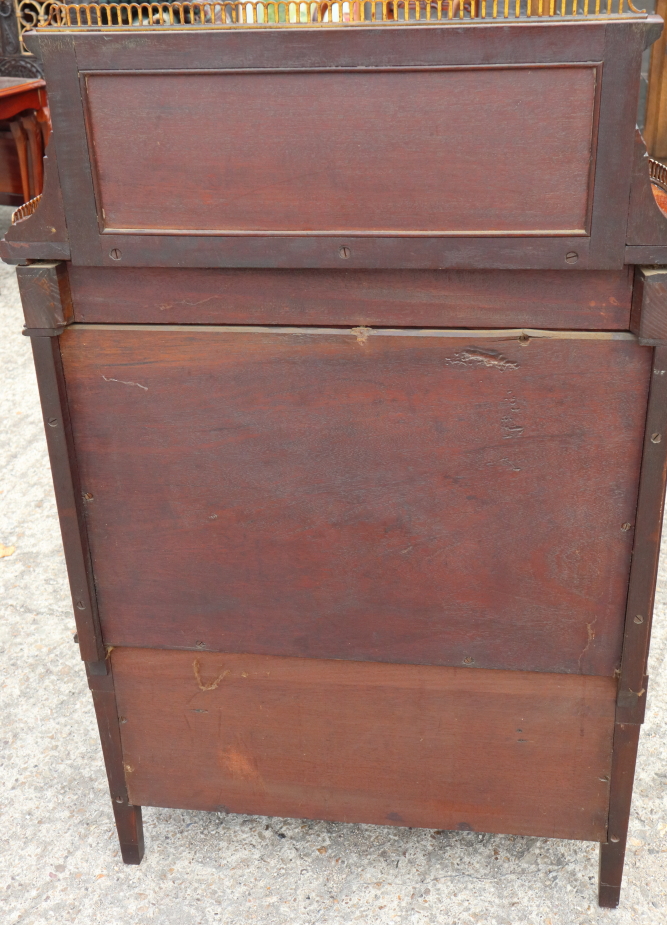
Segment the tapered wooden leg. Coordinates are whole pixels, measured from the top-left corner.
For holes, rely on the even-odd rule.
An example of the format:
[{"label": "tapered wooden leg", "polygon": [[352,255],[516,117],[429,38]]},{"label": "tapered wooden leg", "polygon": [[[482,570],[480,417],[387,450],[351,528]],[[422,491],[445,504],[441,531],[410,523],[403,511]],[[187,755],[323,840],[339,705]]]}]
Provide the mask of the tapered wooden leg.
[{"label": "tapered wooden leg", "polygon": [[119,841],[123,860],[126,864],[140,864],[144,853],[144,844],[141,807],[131,804],[126,781],[122,752],[122,744],[110,661],[87,663],[88,678],[96,713]]},{"label": "tapered wooden leg", "polygon": [[141,807],[113,801],[113,806],[117,830],[123,862],[127,864],[140,864],[144,854],[144,845],[142,815]]},{"label": "tapered wooden leg", "polygon": [[599,890],[599,905],[608,908],[615,908],[619,905],[635,766],[640,729],[639,724],[616,724],[614,738],[610,792],[610,809],[608,827],[608,842],[600,845]]}]

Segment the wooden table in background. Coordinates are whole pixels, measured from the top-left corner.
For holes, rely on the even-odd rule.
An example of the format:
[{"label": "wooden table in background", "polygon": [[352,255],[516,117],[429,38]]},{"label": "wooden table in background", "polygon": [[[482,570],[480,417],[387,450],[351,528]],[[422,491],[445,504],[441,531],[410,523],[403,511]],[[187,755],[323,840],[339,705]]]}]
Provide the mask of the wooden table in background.
[{"label": "wooden table in background", "polygon": [[50,121],[44,80],[39,79],[27,81],[16,77],[0,77],[0,203],[8,205],[19,205],[41,194],[43,185],[43,161],[44,151],[50,132]]}]

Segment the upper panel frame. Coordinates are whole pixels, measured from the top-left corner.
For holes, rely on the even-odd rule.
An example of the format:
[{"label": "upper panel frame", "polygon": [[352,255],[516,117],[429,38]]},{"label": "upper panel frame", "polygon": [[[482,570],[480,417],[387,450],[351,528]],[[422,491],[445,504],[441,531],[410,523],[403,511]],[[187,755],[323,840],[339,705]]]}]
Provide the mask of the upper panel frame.
[{"label": "upper panel frame", "polygon": [[[425,27],[296,29],[142,33],[40,32],[37,37],[46,72],[73,263],[84,266],[297,267],[350,268],[435,268],[620,269],[623,265],[641,55],[652,20],[633,21],[560,23],[483,23]],[[595,67],[600,75],[593,152],[599,151],[595,165],[589,235],[461,237],[327,234],[274,235],[140,234],[101,233],[82,89],[83,75],[105,72],[296,70],[344,69],[438,69],[559,64]]]}]

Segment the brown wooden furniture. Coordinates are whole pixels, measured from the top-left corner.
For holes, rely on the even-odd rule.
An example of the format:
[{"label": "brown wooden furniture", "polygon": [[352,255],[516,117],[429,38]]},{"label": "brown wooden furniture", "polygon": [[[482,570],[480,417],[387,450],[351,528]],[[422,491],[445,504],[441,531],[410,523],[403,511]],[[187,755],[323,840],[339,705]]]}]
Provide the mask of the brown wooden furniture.
[{"label": "brown wooden furniture", "polygon": [[42,194],[43,182],[43,159],[50,132],[50,121],[44,81],[40,79],[28,81],[11,77],[0,77],[0,200],[4,204],[19,205]]},{"label": "brown wooden furniture", "polygon": [[558,3],[518,19],[489,3],[473,4],[450,23],[454,5],[361,4],[361,21],[343,23],[344,8],[323,24],[320,1],[304,5],[293,24],[280,4],[154,6],[136,25],[112,8],[55,7],[51,24],[27,40],[43,59],[55,124],[42,201],[23,212],[2,243],[3,258],[17,263],[28,334],[32,338],[80,644],[96,708],[123,857],[136,864],[142,857],[142,804],[595,840],[601,843],[600,903],[618,904],[638,738],[646,701],[646,667],[667,464],[667,268],[667,221],[653,197],[645,148],[634,127],[642,51],[661,33],[662,21],[621,8],[589,20]]}]

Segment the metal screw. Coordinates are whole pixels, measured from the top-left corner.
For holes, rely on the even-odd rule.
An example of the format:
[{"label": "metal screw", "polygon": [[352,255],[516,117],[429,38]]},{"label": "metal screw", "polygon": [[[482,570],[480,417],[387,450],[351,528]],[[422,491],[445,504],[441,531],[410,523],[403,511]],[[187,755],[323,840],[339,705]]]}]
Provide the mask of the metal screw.
[{"label": "metal screw", "polygon": [[351,248],[348,246],[341,246],[339,250],[339,256],[343,259],[348,259],[351,255]]},{"label": "metal screw", "polygon": [[523,333],[519,336],[518,341],[518,343],[523,346],[527,345],[529,343],[530,339],[528,335],[524,333]]},{"label": "metal screw", "polygon": [[636,615],[634,619],[634,623],[639,625],[643,623],[643,616],[639,615]]},{"label": "metal screw", "polygon": [[466,664],[471,664],[475,661],[474,660],[472,657],[468,656],[463,659],[463,662]]},{"label": "metal screw", "polygon": [[120,716],[119,719],[119,723],[122,724],[127,723],[127,718]]},{"label": "metal screw", "polygon": [[124,801],[123,797],[122,796],[118,796],[115,798],[115,802],[118,803],[123,803]]},{"label": "metal screw", "polygon": [[57,427],[58,422],[56,418],[49,418],[47,422],[49,426],[53,427]]},{"label": "metal screw", "polygon": [[87,501],[92,501],[94,496],[89,492],[87,492],[83,494],[83,499]]},{"label": "metal screw", "polygon": [[661,442],[661,434],[657,433],[653,433],[650,438],[652,443],[657,444]]},{"label": "metal screw", "polygon": [[573,251],[566,253],[565,259],[569,264],[573,264],[577,262],[578,258],[578,253]]},{"label": "metal screw", "polygon": [[620,840],[621,839],[617,836],[612,836],[611,835],[610,840],[612,843],[618,843]]},{"label": "metal screw", "polygon": [[110,252],[110,257],[115,260],[120,260],[122,255],[121,251],[117,248],[113,248]]},{"label": "metal screw", "polygon": [[85,606],[84,602],[80,601],[77,601],[76,605],[77,609],[81,610],[85,610]]},{"label": "metal screw", "polygon": [[197,641],[196,643],[196,647],[201,648],[205,648],[205,644],[206,645],[204,641]]},{"label": "metal screw", "polygon": [[621,527],[622,531],[626,532],[630,530],[632,525],[628,522],[624,523],[623,523]]}]

